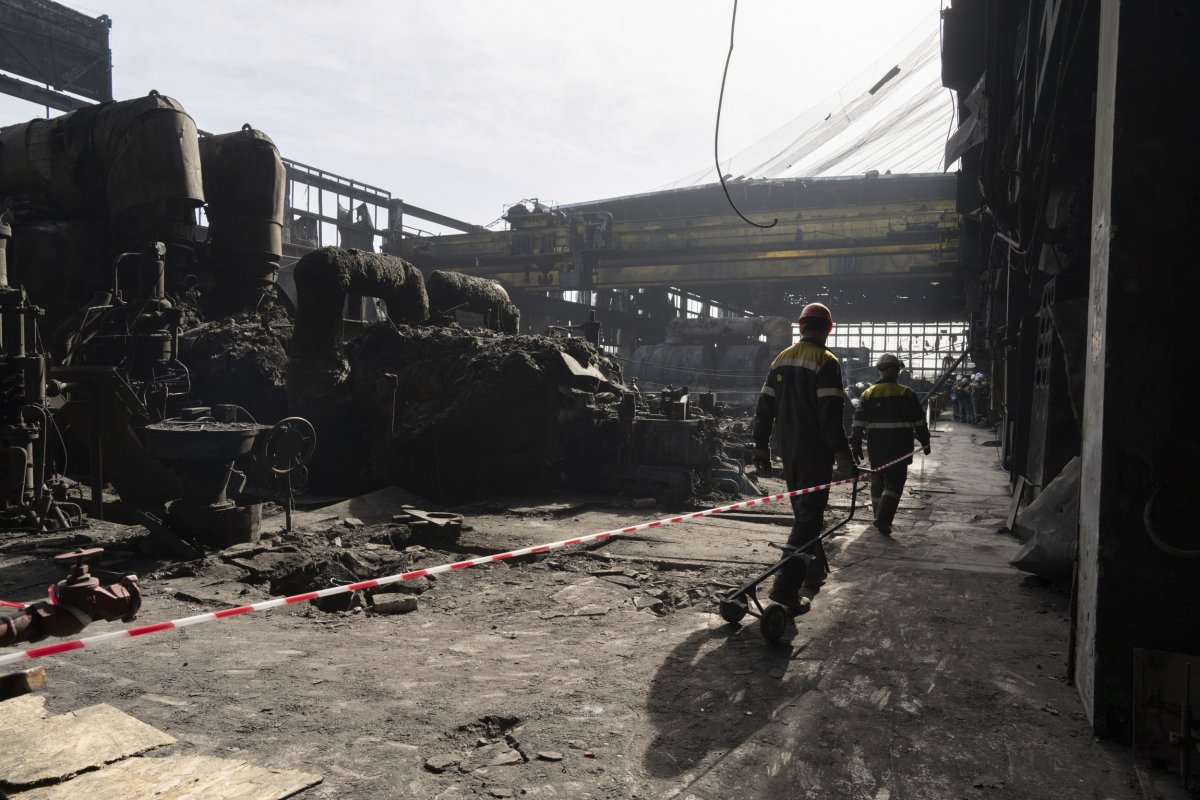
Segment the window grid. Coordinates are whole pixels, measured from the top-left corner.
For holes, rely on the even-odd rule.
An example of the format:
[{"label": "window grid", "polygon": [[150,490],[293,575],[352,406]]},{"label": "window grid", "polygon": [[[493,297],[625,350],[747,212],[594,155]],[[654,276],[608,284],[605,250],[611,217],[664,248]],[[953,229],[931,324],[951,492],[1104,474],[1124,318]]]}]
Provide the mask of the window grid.
[{"label": "window grid", "polygon": [[[966,322],[909,323],[837,323],[827,342],[827,347],[836,353],[841,348],[868,348],[872,362],[885,352],[898,355],[913,376],[932,380],[939,376],[961,353],[966,346],[968,326]],[[799,339],[798,329],[794,326],[794,338]]]}]

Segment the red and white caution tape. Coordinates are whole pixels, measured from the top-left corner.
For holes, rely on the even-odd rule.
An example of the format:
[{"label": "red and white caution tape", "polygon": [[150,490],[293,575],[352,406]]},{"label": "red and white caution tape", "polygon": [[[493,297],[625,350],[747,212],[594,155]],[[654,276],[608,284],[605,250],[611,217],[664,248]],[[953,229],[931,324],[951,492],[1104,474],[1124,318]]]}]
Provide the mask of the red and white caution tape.
[{"label": "red and white caution tape", "polygon": [[[0,656],[0,665],[88,648],[120,639],[138,637],[167,630],[189,627],[194,625],[350,592],[375,588],[428,576],[560,549],[740,509],[748,508],[801,495],[810,494],[853,483],[866,475],[757,498],[691,513],[575,538],[467,560],[319,590],[162,622],[110,632],[11,653]],[[876,472],[907,460],[913,454],[909,454],[871,470]]]}]

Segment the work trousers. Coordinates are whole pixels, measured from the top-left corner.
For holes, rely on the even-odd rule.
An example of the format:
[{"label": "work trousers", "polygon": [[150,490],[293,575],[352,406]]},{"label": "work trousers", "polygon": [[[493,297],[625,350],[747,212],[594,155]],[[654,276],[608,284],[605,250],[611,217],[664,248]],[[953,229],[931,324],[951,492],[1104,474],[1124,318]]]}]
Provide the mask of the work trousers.
[{"label": "work trousers", "polygon": [[875,522],[878,527],[890,528],[900,501],[907,476],[908,464],[902,463],[872,474],[870,487],[872,504],[875,514]]},{"label": "work trousers", "polygon": [[[828,502],[828,489],[816,492],[791,497],[794,521],[787,544],[813,556],[814,560],[808,566],[803,559],[794,559],[788,562],[779,574],[783,583],[798,589],[808,576],[815,582],[822,581],[827,571],[827,564],[822,543],[819,538],[824,524],[824,512]],[[789,491],[830,483],[832,479],[832,464],[820,466],[810,463],[784,461],[783,465],[785,478]]]}]

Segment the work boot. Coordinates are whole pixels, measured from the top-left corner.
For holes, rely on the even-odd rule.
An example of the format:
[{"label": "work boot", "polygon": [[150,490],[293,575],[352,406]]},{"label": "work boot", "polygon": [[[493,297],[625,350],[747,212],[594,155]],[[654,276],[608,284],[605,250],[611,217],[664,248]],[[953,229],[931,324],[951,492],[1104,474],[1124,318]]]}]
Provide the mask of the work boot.
[{"label": "work boot", "polygon": [[824,584],[826,580],[827,574],[823,569],[810,570],[802,585],[803,589],[820,589]]},{"label": "work boot", "polygon": [[800,595],[799,590],[796,586],[781,579],[776,579],[768,595],[768,599],[785,607],[795,616],[806,613],[810,608],[811,603],[809,599]]},{"label": "work boot", "polygon": [[875,526],[879,531],[885,535],[890,535],[892,530],[892,524],[899,504],[900,498],[896,494],[884,493],[881,497],[875,520]]},{"label": "work boot", "polygon": [[820,544],[817,545],[821,548],[820,553],[816,556],[808,563],[805,577],[801,585],[801,589],[810,589],[815,590],[820,588],[825,582],[828,572],[828,565],[823,548]]}]

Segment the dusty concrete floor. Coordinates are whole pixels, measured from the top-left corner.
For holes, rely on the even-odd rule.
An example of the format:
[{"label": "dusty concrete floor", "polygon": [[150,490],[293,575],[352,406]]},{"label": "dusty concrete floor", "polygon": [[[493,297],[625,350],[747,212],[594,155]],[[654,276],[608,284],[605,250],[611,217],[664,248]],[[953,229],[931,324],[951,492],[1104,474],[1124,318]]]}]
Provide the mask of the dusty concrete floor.
[{"label": "dusty concrete floor", "polygon": [[[755,625],[728,626],[717,617],[710,595],[770,564],[787,532],[784,506],[668,527],[588,551],[566,551],[536,562],[507,563],[440,576],[412,614],[401,616],[332,615],[305,608],[267,612],[46,659],[52,713],[107,702],[179,738],[179,752],[236,756],[260,765],[320,772],[326,780],[304,798],[869,798],[1138,798],[1128,752],[1093,740],[1073,688],[1063,683],[1068,603],[1063,589],[1039,585],[1007,565],[1019,545],[1000,529],[1009,502],[989,432],[943,422],[932,456],[914,465],[893,538],[886,539],[862,522],[852,522],[830,547],[833,575],[785,643],[767,645]],[[554,508],[471,514],[461,550],[501,550],[603,530],[666,513],[569,504]],[[206,578],[149,581],[142,623],[221,607],[205,597],[244,603],[259,597],[255,590]],[[31,599],[45,559],[0,541],[0,597]],[[835,493],[831,515],[844,512],[848,491]]]}]

